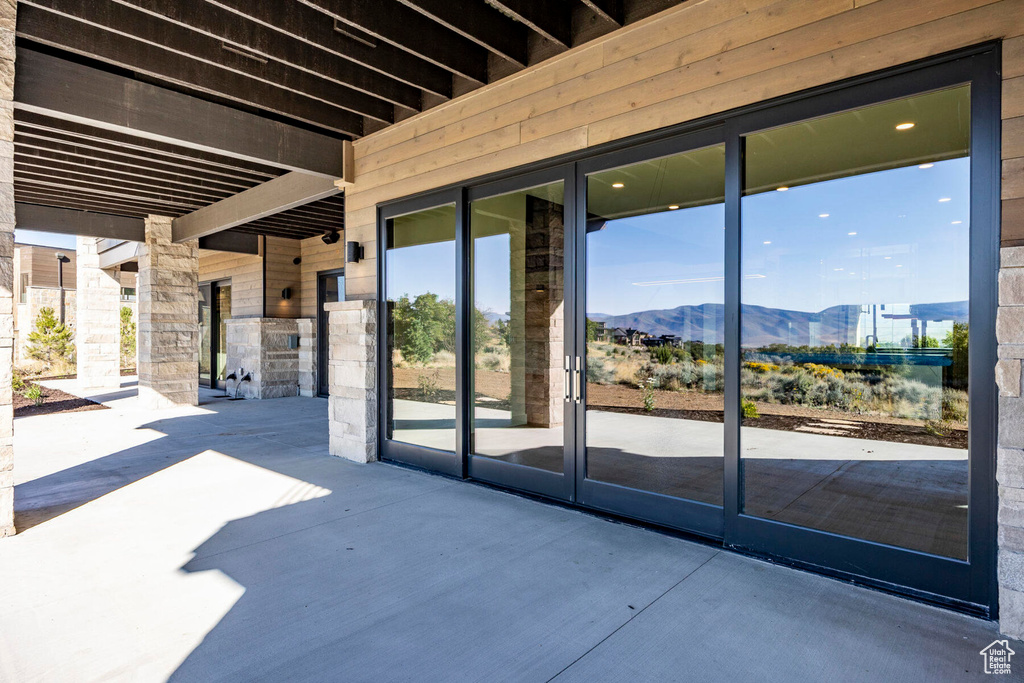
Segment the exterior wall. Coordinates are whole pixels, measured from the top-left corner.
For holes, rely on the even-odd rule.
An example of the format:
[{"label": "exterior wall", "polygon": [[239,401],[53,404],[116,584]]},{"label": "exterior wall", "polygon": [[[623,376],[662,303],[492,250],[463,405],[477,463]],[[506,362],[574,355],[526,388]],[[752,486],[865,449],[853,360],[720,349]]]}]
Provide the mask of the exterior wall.
[{"label": "exterior wall", "polygon": [[20,274],[28,274],[28,286],[53,287],[58,287],[58,263],[56,257],[56,253],[62,253],[70,260],[62,266],[65,289],[74,289],[76,280],[77,257],[76,250],[25,244],[15,244],[15,286],[20,288]]},{"label": "exterior wall", "polygon": [[317,306],[317,273],[345,267],[344,256],[344,245],[346,238],[346,233],[342,232],[340,241],[331,245],[327,245],[318,237],[307,239],[301,241],[301,264],[300,269],[301,287],[301,317],[314,317],[318,315]]},{"label": "exterior wall", "polygon": [[149,409],[198,404],[198,368],[199,348],[198,303],[198,247],[196,239],[176,245],[171,240],[171,218],[151,215],[146,220],[146,241],[140,249],[138,301],[138,349],[139,401],[141,406]]},{"label": "exterior wall", "polygon": [[[299,240],[267,236],[265,244],[266,260],[266,284],[265,289],[266,303],[266,317],[277,318],[295,318],[301,315],[301,266],[294,263],[294,259],[300,257],[301,247]],[[281,290],[290,289],[291,299],[283,299]]]},{"label": "exterior wall", "polygon": [[[237,393],[239,397],[258,399],[276,398],[299,395],[300,377],[300,348],[288,349],[288,336],[299,334],[299,324],[307,321],[278,318],[242,318],[227,320],[227,369],[235,372],[239,367],[251,375],[251,381],[239,384]],[[235,385],[231,385],[230,393],[234,394]]]},{"label": "exterior wall", "polygon": [[[354,142],[356,185],[346,188],[346,238],[366,245],[366,260],[347,266],[347,299],[374,299],[377,291],[376,207],[379,203],[539,161],[674,124],[695,120],[821,85],[992,40],[1003,39],[1002,104],[1003,131],[1002,246],[1024,246],[1024,2],[1010,0],[707,0],[684,3]],[[1024,296],[1017,293],[1017,272],[1024,261],[1016,251],[1004,254],[999,332],[1002,392],[999,454],[1001,630],[1013,636],[1024,637],[1024,436],[1024,399],[1020,395],[1020,362],[1024,355]],[[344,418],[332,408],[332,420],[340,424]]]},{"label": "exterior wall", "polygon": [[262,257],[258,255],[202,250],[199,256],[199,281],[206,281],[230,279],[232,288],[231,295],[232,317],[263,317],[263,270]]},{"label": "exterior wall", "polygon": [[369,462],[377,459],[376,323],[376,307],[373,301],[358,300],[325,304],[325,308],[329,313],[330,374],[329,389],[330,453],[357,462]]}]

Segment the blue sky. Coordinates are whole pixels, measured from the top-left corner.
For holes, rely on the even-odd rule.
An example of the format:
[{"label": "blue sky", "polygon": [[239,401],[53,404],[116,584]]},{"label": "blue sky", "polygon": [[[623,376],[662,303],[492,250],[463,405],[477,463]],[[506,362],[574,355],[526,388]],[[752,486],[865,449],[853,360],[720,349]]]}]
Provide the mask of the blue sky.
[{"label": "blue sky", "polygon": [[[908,167],[758,194],[743,199],[743,302],[748,304],[817,312],[834,305],[887,303],[910,304],[966,300],[968,289],[969,158],[934,163],[930,168]],[[720,204],[610,221],[603,230],[588,234],[588,312],[614,315],[646,310],[723,301],[724,207]],[[390,251],[388,290],[391,296],[428,291],[454,298],[455,247],[450,242]],[[475,260],[477,306],[503,314],[509,307],[508,236],[477,239]]]},{"label": "blue sky", "polygon": [[15,231],[15,241],[20,244],[27,244],[43,246],[48,246],[67,249],[73,251],[76,249],[76,236],[19,229]]}]

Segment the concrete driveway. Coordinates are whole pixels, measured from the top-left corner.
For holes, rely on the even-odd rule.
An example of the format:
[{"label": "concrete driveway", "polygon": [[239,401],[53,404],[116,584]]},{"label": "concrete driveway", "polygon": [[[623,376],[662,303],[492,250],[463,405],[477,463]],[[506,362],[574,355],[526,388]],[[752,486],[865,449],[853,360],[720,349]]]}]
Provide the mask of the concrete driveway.
[{"label": "concrete driveway", "polygon": [[0,542],[0,681],[230,681],[569,680],[950,681],[984,677],[980,650],[998,637],[994,624],[642,529],[477,486],[383,464],[358,465],[327,456],[326,401],[302,398],[210,403],[196,408],[147,413],[139,411],[129,387],[111,395],[108,410],[19,419],[16,423],[18,536]]}]

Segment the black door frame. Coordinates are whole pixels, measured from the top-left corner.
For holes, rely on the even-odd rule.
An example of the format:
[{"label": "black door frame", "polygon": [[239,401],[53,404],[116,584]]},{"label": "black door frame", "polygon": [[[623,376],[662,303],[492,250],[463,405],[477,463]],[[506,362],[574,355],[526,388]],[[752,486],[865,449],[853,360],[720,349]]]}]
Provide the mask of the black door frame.
[{"label": "black door frame", "polygon": [[[323,308],[326,290],[325,285],[326,278],[339,276],[344,277],[345,267],[320,271],[316,272],[317,302],[316,334],[317,338],[317,363],[316,396],[326,398],[330,393],[322,390],[325,384],[324,378],[328,376],[329,351],[328,330],[328,314]],[[339,301],[344,300],[345,292],[343,288],[339,292]]]},{"label": "black door frame", "polygon": [[208,286],[210,293],[210,299],[209,303],[211,324],[210,339],[210,382],[205,384],[200,377],[200,385],[215,390],[223,388],[221,382],[217,379],[216,352],[220,339],[220,311],[217,302],[217,290],[222,287],[231,285],[231,278],[223,278],[215,280],[199,282],[199,290]]},{"label": "black door frame", "polygon": [[[560,473],[473,454],[469,442],[466,448],[468,477],[565,501],[575,501],[575,400],[571,381],[568,393],[563,399],[563,472]],[[572,256],[575,250],[572,226],[575,200],[575,177],[570,166],[560,166],[477,186],[467,189],[465,226],[469,226],[469,212],[473,201],[561,182],[564,188],[564,207],[563,284],[564,288],[563,323],[564,336],[562,356],[574,356],[573,329],[575,293],[574,260]],[[472,237],[467,229],[464,244],[467,275],[459,285],[467,308],[459,309],[463,316],[473,315],[470,309],[473,303]],[[469,433],[473,418],[473,386],[468,381],[466,387],[465,414],[463,420]],[[471,378],[475,363],[466,363],[465,378]],[[473,358],[470,339],[469,344],[466,358]],[[582,371],[574,367],[573,372]]]},{"label": "black door frame", "polygon": [[[455,452],[439,451],[386,440],[386,324],[385,259],[378,259],[380,439],[382,457],[458,477],[469,477],[467,414],[470,404],[465,364],[470,350],[464,328],[470,279],[466,225],[467,196],[485,186],[526,187],[524,177],[543,170],[575,176],[576,222],[565,230],[580,235],[580,211],[585,211],[583,174],[600,167],[600,158],[613,167],[642,156],[637,150],[650,150],[652,159],[669,155],[713,133],[726,142],[726,330],[724,507],[695,504],[680,521],[678,499],[587,481],[581,448],[575,449],[576,502],[594,508],[716,538],[730,548],[992,618],[997,617],[995,468],[998,401],[994,375],[996,356],[995,325],[1000,226],[1000,44],[986,44],[786,96],[708,118],[641,135],[378,206],[378,244],[386,255],[388,218],[450,203],[456,204],[457,335],[457,443]],[[745,515],[741,512],[742,484],[740,473],[740,196],[742,189],[742,134],[967,83],[971,85],[971,237],[969,379],[969,560],[962,561]],[[580,298],[584,292],[584,236],[575,238],[572,275],[578,293],[571,304],[577,355],[585,344],[585,320]],[[525,476],[512,474],[488,477],[502,485],[539,492]],[[575,443],[584,444],[584,404],[575,407]],[[721,515],[721,530],[717,534],[712,515]]]}]

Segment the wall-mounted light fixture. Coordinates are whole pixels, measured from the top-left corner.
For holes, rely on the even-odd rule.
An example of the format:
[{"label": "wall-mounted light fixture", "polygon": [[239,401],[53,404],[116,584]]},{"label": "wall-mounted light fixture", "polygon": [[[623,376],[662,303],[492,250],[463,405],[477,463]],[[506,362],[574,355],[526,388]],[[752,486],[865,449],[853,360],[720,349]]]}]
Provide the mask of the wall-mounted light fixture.
[{"label": "wall-mounted light fixture", "polygon": [[351,263],[356,263],[364,258],[364,247],[360,245],[357,241],[349,241],[346,245],[346,262]]},{"label": "wall-mounted light fixture", "polygon": [[291,288],[286,287],[281,291],[281,295],[282,299],[287,300],[291,299],[292,292]]},{"label": "wall-mounted light fixture", "polygon": [[335,244],[340,240],[340,236],[339,232],[335,230],[332,230],[325,233],[321,238],[324,243],[328,245]]}]

